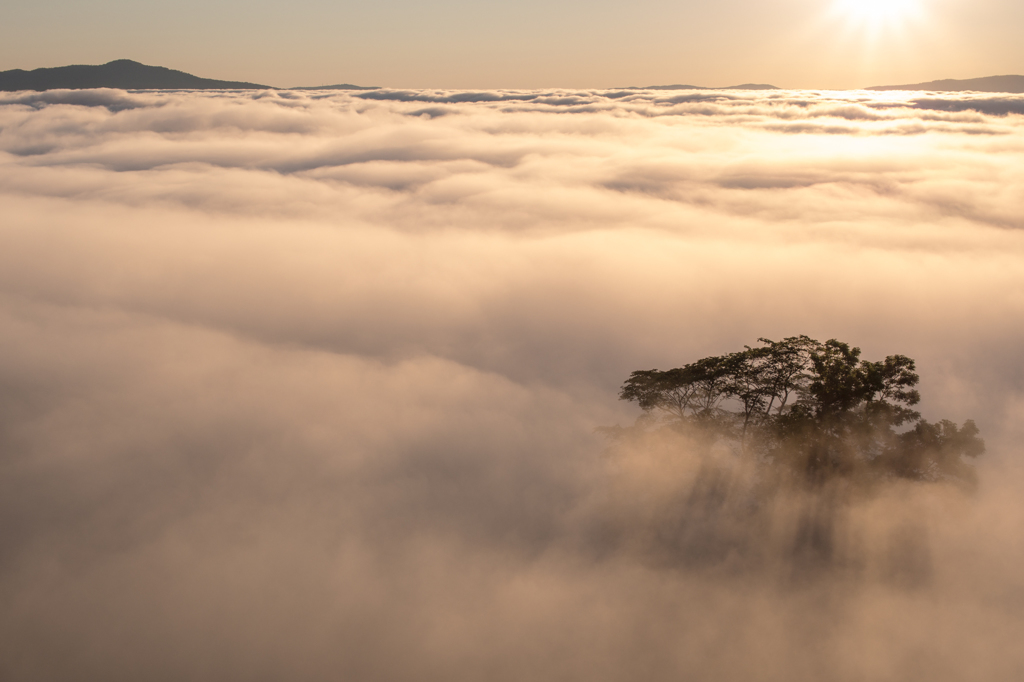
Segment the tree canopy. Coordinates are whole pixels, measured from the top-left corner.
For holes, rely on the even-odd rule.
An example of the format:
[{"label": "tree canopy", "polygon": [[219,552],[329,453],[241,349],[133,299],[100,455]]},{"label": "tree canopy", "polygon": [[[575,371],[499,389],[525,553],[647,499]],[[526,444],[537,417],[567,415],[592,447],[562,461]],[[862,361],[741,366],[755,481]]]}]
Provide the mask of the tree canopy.
[{"label": "tree canopy", "polygon": [[973,481],[973,468],[963,458],[975,458],[984,451],[984,444],[972,419],[959,426],[947,419],[931,424],[912,408],[921,401],[914,359],[895,354],[877,362],[861,359],[860,349],[834,339],[822,343],[804,335],[776,341],[760,338],[758,346],[720,356],[706,357],[676,369],[634,371],[623,385],[619,398],[637,403],[650,416],[671,427],[686,425],[696,427],[716,440],[726,440],[759,461],[818,480],[836,476],[871,474],[925,480]]}]

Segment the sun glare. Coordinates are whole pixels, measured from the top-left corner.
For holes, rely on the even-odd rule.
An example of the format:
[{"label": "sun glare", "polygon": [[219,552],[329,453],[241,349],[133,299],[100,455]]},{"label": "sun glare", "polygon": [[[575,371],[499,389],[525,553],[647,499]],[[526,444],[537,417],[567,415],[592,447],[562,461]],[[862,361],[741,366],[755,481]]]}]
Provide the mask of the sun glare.
[{"label": "sun glare", "polygon": [[851,22],[876,28],[881,28],[901,23],[912,18],[920,12],[920,6],[918,0],[836,0],[836,9]]}]

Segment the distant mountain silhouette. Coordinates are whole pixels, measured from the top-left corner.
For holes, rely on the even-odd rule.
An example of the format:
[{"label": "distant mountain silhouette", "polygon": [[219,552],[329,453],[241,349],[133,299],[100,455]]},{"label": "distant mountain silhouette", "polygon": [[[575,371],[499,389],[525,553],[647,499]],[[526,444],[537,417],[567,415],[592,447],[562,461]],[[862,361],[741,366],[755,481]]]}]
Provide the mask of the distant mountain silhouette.
[{"label": "distant mountain silhouette", "polygon": [[[41,68],[28,71],[17,69],[0,72],[0,91],[104,88],[133,89],[280,89],[270,86],[245,82],[225,81],[198,77],[185,72],[157,66],[150,66],[122,58],[102,65],[77,65],[49,68]],[[381,88],[374,86],[361,86],[349,84],[296,87],[291,90],[373,90]]]},{"label": "distant mountain silhouette", "polygon": [[180,71],[162,67],[145,65],[131,60],[121,59],[101,65],[77,65],[49,68],[41,68],[28,71],[18,69],[0,72],[0,91],[67,89],[113,88],[126,89],[273,89],[268,86],[244,82],[225,81],[202,78]]},{"label": "distant mountain silhouette", "polygon": [[781,89],[776,86],[768,84],[751,84],[746,84],[736,85],[723,88],[712,88],[715,89],[728,89],[751,90],[770,90]]},{"label": "distant mountain silhouette", "polygon": [[866,90],[883,91],[897,90],[934,91],[966,91],[1024,93],[1024,76],[1018,75],[1004,75],[961,80],[953,79],[938,80],[929,82],[909,85],[896,85],[876,86],[865,88]]},{"label": "distant mountain silhouette", "polygon": [[306,86],[289,88],[292,90],[375,90],[382,89],[378,86],[361,86],[349,84],[338,84],[334,85]]},{"label": "distant mountain silhouette", "polygon": [[779,89],[778,87],[767,84],[747,84],[737,85],[719,88],[714,88],[681,84],[676,84],[672,85],[656,85],[639,87],[633,86],[620,89],[629,90],[728,90],[732,89],[753,90],[770,90]]}]

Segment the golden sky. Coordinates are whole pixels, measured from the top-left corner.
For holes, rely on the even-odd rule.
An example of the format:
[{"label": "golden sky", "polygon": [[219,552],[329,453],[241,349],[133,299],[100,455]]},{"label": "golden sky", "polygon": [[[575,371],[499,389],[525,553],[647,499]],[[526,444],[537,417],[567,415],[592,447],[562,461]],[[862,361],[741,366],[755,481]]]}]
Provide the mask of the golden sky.
[{"label": "golden sky", "polygon": [[350,83],[396,87],[507,88],[562,87],[606,87],[678,83],[720,87],[753,81],[782,87],[847,89],[874,85],[1024,73],[1024,43],[1018,38],[1024,23],[1024,5],[1016,0],[727,0],[716,2],[645,0],[627,3],[604,0],[525,0],[517,3],[467,0],[382,0],[375,2],[192,0],[170,3],[123,0],[13,0],[5,5],[5,19],[0,28],[0,69],[96,63],[123,58],[185,70],[202,76],[286,86]]}]

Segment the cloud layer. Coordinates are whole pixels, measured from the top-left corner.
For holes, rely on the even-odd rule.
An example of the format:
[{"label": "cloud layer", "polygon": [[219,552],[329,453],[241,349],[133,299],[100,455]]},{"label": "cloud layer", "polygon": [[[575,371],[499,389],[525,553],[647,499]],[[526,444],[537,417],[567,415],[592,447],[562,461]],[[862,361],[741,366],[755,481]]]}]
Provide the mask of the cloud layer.
[{"label": "cloud layer", "polygon": [[[1019,501],[1024,329],[1024,98],[907,93],[598,91],[161,93],[96,91],[0,94],[0,513],[5,539],[0,550],[0,669],[11,679],[680,679],[1016,679],[1024,668],[1020,653],[1024,506]],[[730,575],[662,557],[647,538],[703,480],[681,445],[611,455],[595,426],[630,422],[636,412],[616,401],[617,387],[633,369],[667,368],[756,341],[803,333],[853,342],[871,359],[898,352],[918,359],[926,418],[975,419],[989,443],[976,498],[936,490],[884,495],[858,508],[850,523],[879,548],[902,532],[927,536],[933,574],[925,588],[904,589],[878,577],[791,581],[769,571]],[[602,533],[614,525],[637,541],[610,543]]]}]

